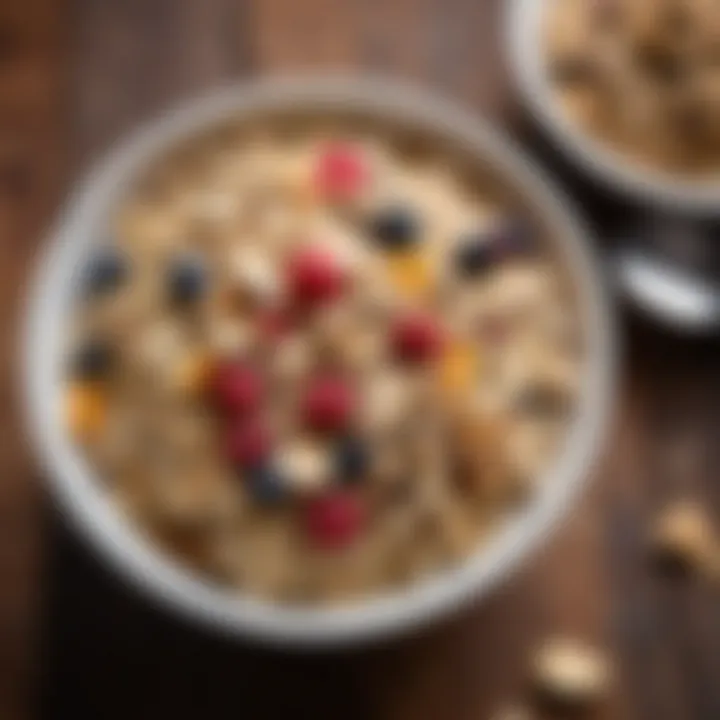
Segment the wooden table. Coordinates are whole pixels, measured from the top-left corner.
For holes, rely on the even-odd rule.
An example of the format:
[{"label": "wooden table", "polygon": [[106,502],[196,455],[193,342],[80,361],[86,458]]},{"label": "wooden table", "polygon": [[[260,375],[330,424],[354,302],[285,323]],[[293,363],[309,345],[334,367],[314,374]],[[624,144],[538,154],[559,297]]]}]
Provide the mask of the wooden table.
[{"label": "wooden table", "polygon": [[[89,718],[241,717],[483,719],[523,690],[529,649],[548,633],[568,633],[609,646],[615,656],[619,679],[609,700],[594,717],[615,720],[717,720],[720,716],[720,616],[716,590],[696,582],[668,583],[649,570],[644,544],[648,522],[662,504],[684,493],[699,497],[717,512],[720,508],[720,384],[718,343],[681,341],[628,322],[623,329],[628,345],[620,406],[606,454],[590,493],[527,568],[481,605],[417,637],[360,652],[316,657],[289,655],[215,642],[160,618],[108,580],[55,519],[46,520],[27,449],[21,438],[12,377],[21,296],[34,250],[72,182],[113,140],[176,101],[226,81],[274,73],[351,68],[414,79],[504,122],[516,118],[517,109],[499,48],[501,0],[21,0],[5,0],[0,7],[0,260],[3,349],[0,518],[0,718],[24,718],[42,694],[43,716]],[[694,450],[681,469],[673,459],[679,446]]]}]

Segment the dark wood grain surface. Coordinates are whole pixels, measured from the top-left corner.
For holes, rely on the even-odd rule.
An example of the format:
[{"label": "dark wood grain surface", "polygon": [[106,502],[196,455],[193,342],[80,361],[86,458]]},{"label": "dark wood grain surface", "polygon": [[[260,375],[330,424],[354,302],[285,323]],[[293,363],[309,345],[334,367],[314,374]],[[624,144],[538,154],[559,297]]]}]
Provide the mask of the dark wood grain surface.
[{"label": "dark wood grain surface", "polygon": [[[412,78],[514,129],[519,113],[502,57],[499,0],[0,0],[0,285],[2,316],[2,416],[0,508],[0,719],[41,715],[48,718],[284,717],[485,720],[501,704],[524,692],[529,648],[548,633],[567,633],[608,646],[616,659],[618,678],[612,694],[594,716],[601,720],[718,720],[720,716],[720,591],[695,582],[670,583],[649,571],[644,544],[648,521],[665,502],[685,494],[701,497],[716,514],[720,509],[720,345],[716,342],[682,341],[630,321],[622,327],[627,340],[621,396],[611,438],[590,492],[527,568],[480,605],[414,638],[359,652],[320,656],[290,655],[209,639],[154,613],[108,578],[42,501],[20,429],[13,375],[22,296],[35,248],[73,181],[118,137],[176,101],[228,81],[264,75],[341,69]],[[671,459],[677,446],[692,447],[692,460],[679,467]]]}]

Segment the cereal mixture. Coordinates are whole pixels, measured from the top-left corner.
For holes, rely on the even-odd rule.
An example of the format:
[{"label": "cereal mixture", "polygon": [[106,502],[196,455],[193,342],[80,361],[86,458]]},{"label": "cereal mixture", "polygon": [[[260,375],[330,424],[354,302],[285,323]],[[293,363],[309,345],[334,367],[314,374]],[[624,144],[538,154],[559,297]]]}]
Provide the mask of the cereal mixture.
[{"label": "cereal mixture", "polygon": [[558,98],[566,112],[584,131],[646,166],[677,174],[702,176],[717,173],[720,167],[720,3],[716,0],[549,0],[545,29],[545,44],[550,73]]},{"label": "cereal mixture", "polygon": [[531,490],[539,474],[557,455],[576,404],[583,352],[572,288],[552,246],[511,201],[475,181],[458,157],[401,142],[394,134],[342,125],[288,132],[268,128],[222,127],[165,155],[142,177],[117,214],[111,241],[100,244],[84,268],[68,353],[66,401],[68,429],[114,500],[145,535],[190,568],[217,583],[282,602],[332,602],[404,585],[464,561]]}]

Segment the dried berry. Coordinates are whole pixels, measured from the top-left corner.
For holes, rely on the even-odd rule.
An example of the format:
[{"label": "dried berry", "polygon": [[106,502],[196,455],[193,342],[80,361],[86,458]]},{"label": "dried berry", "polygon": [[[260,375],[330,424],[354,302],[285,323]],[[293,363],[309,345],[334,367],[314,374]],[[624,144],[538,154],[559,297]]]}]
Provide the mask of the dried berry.
[{"label": "dried berry", "polygon": [[310,428],[320,431],[329,432],[340,432],[347,427],[355,407],[355,395],[350,386],[345,380],[332,376],[324,376],[313,379],[309,384],[303,400],[303,414],[305,421]]},{"label": "dried berry", "polygon": [[313,544],[321,548],[330,550],[344,548],[355,539],[362,528],[364,517],[363,507],[359,499],[356,495],[346,491],[338,490],[321,495],[309,501],[305,509],[305,524],[308,535]]},{"label": "dried berry", "polygon": [[245,415],[256,409],[261,403],[264,393],[264,381],[261,375],[253,368],[244,364],[232,362],[225,362],[218,365],[212,373],[209,382],[210,393],[217,407],[227,414],[234,415]]}]

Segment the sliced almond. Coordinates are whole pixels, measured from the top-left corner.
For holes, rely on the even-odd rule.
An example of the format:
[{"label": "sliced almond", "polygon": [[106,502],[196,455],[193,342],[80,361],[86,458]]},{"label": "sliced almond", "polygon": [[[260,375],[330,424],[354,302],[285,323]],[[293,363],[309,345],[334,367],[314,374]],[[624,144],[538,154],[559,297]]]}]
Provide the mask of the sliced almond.
[{"label": "sliced almond", "polygon": [[251,247],[240,247],[235,250],[230,259],[230,272],[232,281],[242,293],[255,303],[265,305],[276,303],[280,300],[282,288],[276,271],[266,254],[262,253],[259,249]]},{"label": "sliced almond", "polygon": [[332,459],[328,449],[321,444],[306,440],[299,440],[288,444],[281,450],[278,459],[279,471],[293,489],[300,493],[306,493],[315,492],[322,489],[330,482],[332,473]]}]

